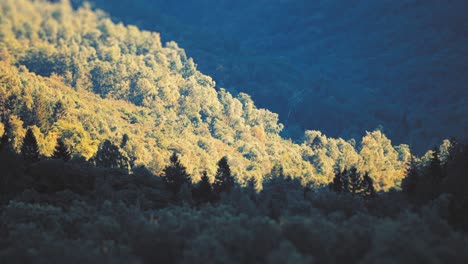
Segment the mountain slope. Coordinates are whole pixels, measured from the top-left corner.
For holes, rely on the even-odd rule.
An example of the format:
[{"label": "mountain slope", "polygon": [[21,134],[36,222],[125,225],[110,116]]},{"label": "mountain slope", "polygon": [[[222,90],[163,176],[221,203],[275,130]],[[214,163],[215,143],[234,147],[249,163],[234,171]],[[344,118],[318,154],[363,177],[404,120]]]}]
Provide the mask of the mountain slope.
[{"label": "mountain slope", "polygon": [[417,0],[391,1],[309,1],[297,0],[275,1],[242,1],[205,0],[201,1],[131,0],[92,0],[96,6],[109,12],[116,21],[123,21],[160,32],[168,39],[176,40],[199,62],[201,69],[234,93],[241,91],[249,93],[259,105],[279,113],[280,121],[285,124],[285,134],[298,140],[305,129],[316,129],[336,137],[352,138],[360,137],[364,129],[370,130],[382,125],[389,136],[397,142],[407,143],[420,153],[445,138],[452,136],[463,139],[468,123],[466,117],[468,96],[467,91],[468,22],[464,10],[468,9],[466,1],[458,0],[446,2],[438,0],[421,1]]},{"label": "mountain slope", "polygon": [[210,176],[214,174],[216,161],[227,154],[233,171],[241,183],[253,177],[260,183],[276,164],[280,164],[286,174],[319,184],[329,183],[336,171],[352,166],[369,171],[378,184],[378,189],[388,189],[400,183],[410,154],[408,146],[393,147],[390,141],[379,131],[368,133],[359,145],[354,141],[328,138],[317,131],[306,131],[303,143],[299,145],[278,136],[283,126],[279,124],[277,114],[256,107],[249,95],[241,93],[236,98],[223,89],[216,90],[214,81],[197,70],[196,65],[174,41],[162,46],[157,33],[141,31],[137,27],[113,23],[104,13],[93,11],[86,7],[74,11],[68,2],[53,4],[44,1],[6,0],[0,3],[0,36],[1,82],[0,93],[2,128],[11,139],[10,146],[18,152],[27,127],[32,127],[39,139],[42,155],[47,156],[51,154],[56,137],[61,137],[72,150],[74,157],[88,159],[94,155],[99,144],[108,138],[117,144],[125,133],[131,138],[124,151],[136,159],[136,165],[146,165],[158,174],[166,164],[171,152],[177,151],[196,181],[203,170],[208,170]]}]

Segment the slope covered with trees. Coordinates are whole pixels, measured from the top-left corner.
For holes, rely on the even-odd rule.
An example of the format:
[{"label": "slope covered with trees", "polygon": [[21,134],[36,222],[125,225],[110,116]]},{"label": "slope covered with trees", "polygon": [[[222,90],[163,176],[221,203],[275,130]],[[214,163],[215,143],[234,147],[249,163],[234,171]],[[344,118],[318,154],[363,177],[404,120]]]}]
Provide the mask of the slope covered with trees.
[{"label": "slope covered with trees", "polygon": [[420,158],[412,154],[408,145],[394,146],[381,130],[370,131],[359,141],[328,137],[319,131],[306,131],[299,144],[278,135],[283,127],[274,113],[258,108],[247,94],[232,95],[198,70],[195,64],[174,41],[162,45],[158,34],[114,23],[103,12],[91,10],[88,5],[74,10],[68,1],[25,0],[1,0],[0,9],[0,263],[328,263],[466,263],[468,259],[468,192],[468,145],[447,139]]},{"label": "slope covered with trees", "polygon": [[113,23],[104,13],[91,11],[87,6],[74,10],[67,1],[52,4],[45,1],[7,0],[0,3],[2,18],[0,22],[1,74],[0,98],[2,115],[1,129],[9,136],[11,148],[19,153],[25,132],[29,127],[36,134],[41,156],[52,156],[57,137],[69,148],[72,157],[90,160],[98,151],[99,146],[108,139],[116,145],[120,144],[123,136],[127,137],[121,151],[135,165],[145,165],[156,173],[161,173],[172,152],[178,152],[182,162],[197,181],[206,169],[211,176],[215,174],[215,165],[209,162],[227,155],[234,174],[242,184],[252,177],[260,183],[275,165],[281,165],[287,174],[318,185],[330,182],[336,170],[354,166],[363,171],[368,171],[380,190],[398,186],[410,155],[407,145],[393,147],[390,141],[378,130],[365,136],[360,143],[327,137],[316,131],[306,131],[302,145],[280,138],[281,125],[276,114],[256,107],[249,95],[241,93],[235,97],[222,88],[216,89],[212,79],[198,71],[195,63],[173,41],[162,45],[158,34],[140,30],[136,27]]}]

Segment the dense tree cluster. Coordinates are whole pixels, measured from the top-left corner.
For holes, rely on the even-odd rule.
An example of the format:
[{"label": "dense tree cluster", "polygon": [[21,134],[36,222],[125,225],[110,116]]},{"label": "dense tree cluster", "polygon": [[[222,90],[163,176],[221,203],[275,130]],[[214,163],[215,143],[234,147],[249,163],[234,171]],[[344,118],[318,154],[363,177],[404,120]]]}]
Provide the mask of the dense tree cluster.
[{"label": "dense tree cluster", "polygon": [[[330,192],[326,187],[306,190],[299,180],[285,176],[281,166],[275,166],[265,180],[263,190],[257,192],[251,185],[244,187],[235,184],[226,195],[215,195],[208,174],[204,171],[201,182],[191,187],[193,200],[186,200],[182,188],[175,194],[166,179],[167,175],[156,176],[144,168],[136,167],[131,170],[97,167],[78,160],[44,159],[33,163],[12,152],[2,151],[0,155],[0,191],[1,232],[0,261],[49,263],[54,262],[74,262],[101,263],[106,261],[132,263],[152,263],[156,261],[168,263],[200,263],[218,261],[225,263],[271,263],[292,261],[296,263],[340,263],[344,261],[352,263],[373,263],[388,259],[409,262],[432,260],[439,262],[463,263],[468,259],[466,235],[462,230],[466,229],[466,177],[461,177],[466,172],[468,148],[464,145],[453,150],[447,163],[444,183],[439,195],[425,201],[417,200],[417,207],[413,200],[415,194],[396,192],[373,194],[374,199],[368,199],[366,182],[368,178],[367,173],[363,176],[354,168],[338,173],[332,185],[339,182]],[[165,171],[178,172],[190,178],[175,154]],[[225,157],[218,162],[218,179],[228,179],[229,165]],[[434,164],[418,162],[418,169],[432,174]],[[434,182],[429,176],[420,176],[416,186]]]},{"label": "dense tree cluster", "polygon": [[337,172],[333,180],[329,185],[330,190],[339,193],[349,193],[353,195],[360,195],[366,198],[370,198],[375,197],[376,193],[372,179],[366,171],[363,177],[359,171],[354,167],[349,170],[346,169],[341,172]]}]

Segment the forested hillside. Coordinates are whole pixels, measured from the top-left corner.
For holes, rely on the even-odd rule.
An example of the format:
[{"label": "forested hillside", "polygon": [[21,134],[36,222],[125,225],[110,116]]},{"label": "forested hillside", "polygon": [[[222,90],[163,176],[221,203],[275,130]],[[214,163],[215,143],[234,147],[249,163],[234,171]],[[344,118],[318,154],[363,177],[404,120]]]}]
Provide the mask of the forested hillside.
[{"label": "forested hillside", "polygon": [[27,0],[0,0],[0,263],[345,263],[468,263],[468,180],[468,146],[460,139],[443,140],[423,155],[414,155],[407,144],[394,145],[382,129],[368,130],[362,127],[363,138],[347,139],[330,137],[318,130],[306,130],[297,142],[280,136],[284,127],[278,120],[278,115],[258,107],[247,93],[233,94],[200,71],[197,65],[176,42],[162,43],[158,33],[114,22],[102,11],[94,10],[87,4],[72,6],[71,1]]},{"label": "forested hillside", "polygon": [[115,24],[102,12],[95,12],[86,7],[74,11],[68,3],[51,4],[41,1],[1,1],[2,19],[0,25],[1,37],[2,83],[0,94],[2,105],[2,129],[10,136],[12,148],[18,152],[26,129],[32,127],[39,141],[41,154],[46,157],[51,155],[57,137],[61,138],[70,149],[73,157],[88,160],[97,152],[99,146],[106,138],[118,145],[125,134],[130,138],[123,152],[134,160],[135,165],[144,165],[159,174],[173,151],[178,152],[189,171],[197,180],[204,169],[212,176],[215,170],[214,161],[227,155],[234,172],[241,183],[253,177],[260,183],[275,165],[281,165],[286,174],[317,185],[329,183],[335,171],[353,166],[370,172],[380,190],[398,187],[410,156],[410,149],[405,145],[395,147],[380,131],[369,132],[360,142],[329,138],[316,131],[305,132],[303,144],[295,144],[278,136],[282,128],[277,115],[266,110],[256,108],[249,95],[242,93],[235,97],[222,88],[215,90],[215,81],[197,70],[196,65],[174,41],[162,45],[158,34],[139,30],[135,27]]},{"label": "forested hillside", "polygon": [[468,20],[464,10],[468,10],[468,3],[463,0],[446,1],[430,0],[376,1],[372,0],[350,1],[259,0],[255,1],[206,0],[198,1],[136,0],[91,0],[94,5],[109,12],[115,20],[162,32],[164,39],[177,41],[198,63],[203,71],[233,92],[248,92],[257,104],[279,114],[280,121],[285,124],[284,135],[300,139],[304,130],[315,129],[335,137],[360,138],[365,130],[371,130],[381,125],[395,142],[409,144],[420,154],[449,135],[464,138],[468,124],[467,113],[468,84],[466,63],[468,56]]}]

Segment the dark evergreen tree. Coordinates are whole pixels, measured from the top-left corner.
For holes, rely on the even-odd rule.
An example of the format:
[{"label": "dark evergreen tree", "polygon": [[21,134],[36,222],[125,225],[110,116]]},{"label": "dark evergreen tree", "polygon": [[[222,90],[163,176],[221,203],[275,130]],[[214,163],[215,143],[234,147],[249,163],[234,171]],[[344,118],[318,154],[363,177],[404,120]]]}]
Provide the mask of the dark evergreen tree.
[{"label": "dark evergreen tree", "polygon": [[329,189],[334,192],[340,193],[343,192],[344,187],[343,178],[342,174],[346,174],[346,170],[342,171],[344,172],[337,171],[332,181],[329,185]]},{"label": "dark evergreen tree", "polygon": [[365,198],[372,198],[376,196],[377,194],[377,193],[374,186],[374,182],[372,178],[370,177],[368,172],[366,172],[362,180],[362,183],[363,189],[361,193],[361,195]]},{"label": "dark evergreen tree", "polygon": [[352,195],[356,195],[361,193],[363,190],[363,180],[360,173],[358,173],[356,168],[354,167],[349,170],[347,177],[349,180],[349,190],[348,190]]},{"label": "dark evergreen tree", "polygon": [[432,153],[432,157],[429,166],[429,175],[433,183],[438,183],[442,180],[443,176],[442,163],[441,165],[440,155],[440,151],[438,147],[434,147],[434,149]]},{"label": "dark evergreen tree", "polygon": [[214,185],[213,183],[214,192],[218,195],[223,192],[229,192],[234,186],[234,179],[232,175],[231,174],[230,166],[228,164],[227,157],[223,157],[223,158],[219,160],[217,164],[218,166],[217,172],[215,178]]},{"label": "dark evergreen tree", "polygon": [[120,144],[120,148],[123,149],[125,148],[129,140],[129,138],[128,134],[124,134],[122,137],[121,143]]},{"label": "dark evergreen tree", "polygon": [[271,170],[271,177],[280,177],[284,178],[285,177],[284,170],[282,165],[277,163],[278,164],[275,164]]},{"label": "dark evergreen tree", "polygon": [[170,158],[170,164],[164,168],[164,175],[162,176],[164,181],[170,190],[175,194],[179,192],[183,184],[190,184],[191,182],[190,175],[186,172],[186,168],[181,164],[178,157],[175,151]]},{"label": "dark evergreen tree", "polygon": [[35,136],[31,128],[29,128],[23,140],[23,143],[21,149],[21,153],[24,160],[31,161],[38,161],[39,159],[39,149],[37,141]]},{"label": "dark evergreen tree", "polygon": [[135,166],[135,162],[137,158],[135,156],[131,155],[129,155],[125,149],[127,145],[129,140],[130,140],[128,134],[125,133],[122,137],[122,139],[120,145],[120,150],[123,156],[127,157],[129,164],[130,168],[132,168]]},{"label": "dark evergreen tree", "polygon": [[408,195],[412,196],[416,194],[417,187],[419,179],[419,175],[418,171],[417,166],[414,160],[414,157],[412,156],[410,161],[408,165],[408,168],[406,172],[406,176],[402,181],[402,191]]},{"label": "dark evergreen tree", "polygon": [[251,178],[247,181],[246,188],[253,190],[256,190],[257,183],[257,179],[254,177]]},{"label": "dark evergreen tree", "polygon": [[5,132],[0,139],[0,152],[1,152],[8,149],[9,138],[8,137],[6,132]]},{"label": "dark evergreen tree", "polygon": [[213,190],[212,186],[210,182],[206,171],[204,171],[201,180],[193,191],[194,199],[198,204],[205,203],[212,201],[213,197]]},{"label": "dark evergreen tree", "polygon": [[55,159],[61,159],[66,162],[67,160],[68,162],[71,158],[71,154],[61,138],[58,138],[57,140],[57,144],[54,151],[52,158]]},{"label": "dark evergreen tree", "polygon": [[345,192],[349,192],[350,190],[350,183],[349,174],[347,169],[345,169],[341,172],[337,171],[333,180],[329,185],[330,190],[339,193]]},{"label": "dark evergreen tree", "polygon": [[119,147],[115,145],[108,140],[105,140],[103,144],[100,147],[98,151],[93,159],[96,165],[97,166],[109,168],[118,168],[122,169],[129,170],[129,158],[120,151]]},{"label": "dark evergreen tree", "polygon": [[246,195],[248,196],[251,201],[257,202],[258,198],[258,194],[257,189],[258,182],[256,178],[254,176],[247,181],[247,185],[246,186],[243,190]]},{"label": "dark evergreen tree", "polygon": [[283,167],[281,164],[277,163],[275,164],[274,164],[269,174],[265,175],[263,181],[266,182],[273,181],[280,178],[282,179],[286,178]]}]

